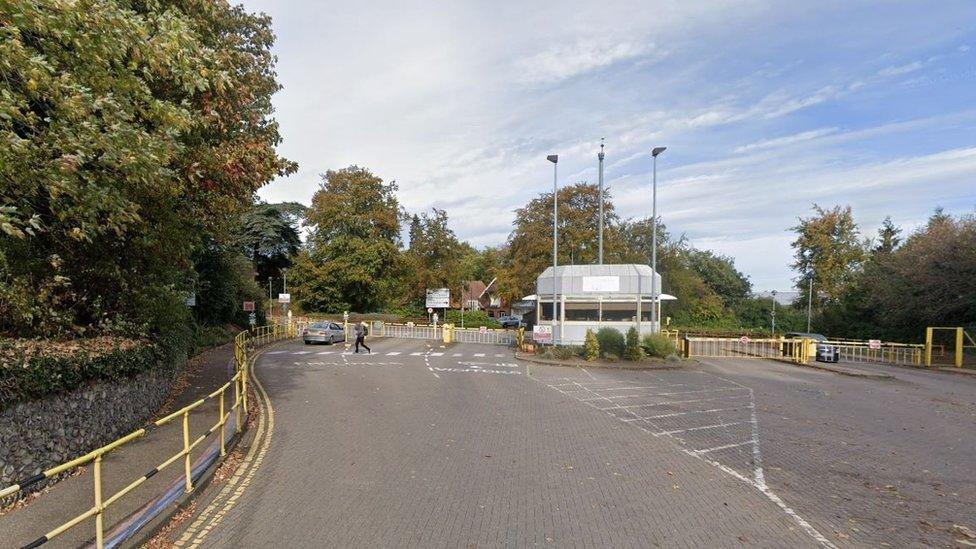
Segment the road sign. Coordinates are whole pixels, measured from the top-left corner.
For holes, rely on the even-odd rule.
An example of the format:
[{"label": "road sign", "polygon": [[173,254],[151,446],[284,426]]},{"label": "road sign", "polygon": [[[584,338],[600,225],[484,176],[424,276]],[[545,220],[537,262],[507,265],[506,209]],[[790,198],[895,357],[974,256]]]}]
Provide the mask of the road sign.
[{"label": "road sign", "polygon": [[426,299],[425,306],[429,308],[450,308],[450,292],[448,288],[426,289]]},{"label": "road sign", "polygon": [[486,334],[488,330],[489,329],[485,326],[481,326],[479,329],[479,333],[482,334]]},{"label": "road sign", "polygon": [[741,344],[747,344],[750,342],[750,338],[747,336],[741,336],[739,340]]},{"label": "road sign", "polygon": [[251,312],[249,316],[249,325],[254,326],[256,326],[256,313]]},{"label": "road sign", "polygon": [[186,306],[191,307],[197,306],[196,305],[196,294],[191,292],[188,292],[185,296],[185,302]]},{"label": "road sign", "polygon": [[278,297],[278,301],[281,303],[290,303],[290,294],[288,293],[279,293]]},{"label": "road sign", "polygon": [[406,325],[411,328],[415,327],[415,323],[412,321],[408,321]]},{"label": "road sign", "polygon": [[429,314],[433,313],[433,309],[432,307],[428,307],[427,311],[428,313]]},{"label": "road sign", "polygon": [[880,349],[881,347],[881,340],[876,339],[873,339],[869,340],[869,348],[872,349]]},{"label": "road sign", "polygon": [[343,314],[343,319],[344,321],[348,321],[349,317],[349,315],[348,311],[344,311]]},{"label": "road sign", "polygon": [[243,304],[243,310],[246,312],[254,311],[255,309],[255,302],[253,301],[244,301]]},{"label": "road sign", "polygon": [[533,328],[533,341],[540,344],[551,344],[553,339],[552,336],[552,327],[547,325],[535,325]]}]

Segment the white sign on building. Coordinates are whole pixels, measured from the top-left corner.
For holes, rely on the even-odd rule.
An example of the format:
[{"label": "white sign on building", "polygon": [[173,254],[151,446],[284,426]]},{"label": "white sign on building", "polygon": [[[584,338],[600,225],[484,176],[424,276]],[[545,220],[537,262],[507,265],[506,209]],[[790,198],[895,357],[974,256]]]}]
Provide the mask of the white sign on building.
[{"label": "white sign on building", "polygon": [[582,276],[582,292],[620,292],[620,280],[619,276]]},{"label": "white sign on building", "polygon": [[450,292],[448,288],[439,288],[435,289],[426,289],[426,297],[425,306],[429,308],[450,308]]},{"label": "white sign on building", "polygon": [[278,300],[281,303],[290,303],[290,294],[288,293],[279,293]]}]

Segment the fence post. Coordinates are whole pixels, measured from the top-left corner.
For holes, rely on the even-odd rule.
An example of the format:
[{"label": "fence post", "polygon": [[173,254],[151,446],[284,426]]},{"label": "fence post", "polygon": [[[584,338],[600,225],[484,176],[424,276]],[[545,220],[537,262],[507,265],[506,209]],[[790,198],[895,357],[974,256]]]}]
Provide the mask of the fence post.
[{"label": "fence post", "polygon": [[191,471],[191,462],[189,442],[189,428],[188,421],[189,411],[183,413],[183,419],[182,423],[183,427],[184,456],[185,482],[185,493],[189,493],[193,489]]},{"label": "fence post", "polygon": [[220,456],[226,456],[225,443],[225,405],[224,390],[221,390],[219,397],[220,431]]},{"label": "fence post", "polygon": [[95,518],[96,526],[96,545],[97,549],[102,549],[104,545],[103,532],[103,507],[102,498],[101,475],[101,464],[102,456],[100,454],[95,458],[93,470],[94,495],[96,512]]},{"label": "fence post", "polygon": [[235,429],[237,433],[240,433],[242,429],[241,422],[241,409],[240,388],[240,384],[242,381],[242,375],[239,370],[237,378],[234,380],[235,396],[235,408],[236,414]]},{"label": "fence post", "polygon": [[932,350],[933,340],[933,327],[926,327],[926,337],[925,350],[924,363],[925,367],[930,367],[932,362],[931,361]]}]

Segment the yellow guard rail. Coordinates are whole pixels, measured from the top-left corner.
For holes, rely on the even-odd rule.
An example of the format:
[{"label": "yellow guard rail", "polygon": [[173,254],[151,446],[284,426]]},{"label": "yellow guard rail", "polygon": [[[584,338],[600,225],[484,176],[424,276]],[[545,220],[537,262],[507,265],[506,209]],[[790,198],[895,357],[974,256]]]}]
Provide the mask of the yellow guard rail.
[{"label": "yellow guard rail", "polygon": [[[93,463],[93,503],[92,507],[24,546],[30,548],[38,547],[88,519],[94,517],[96,548],[102,549],[104,545],[104,533],[103,514],[108,507],[168,466],[182,459],[185,483],[184,492],[189,493],[194,489],[191,471],[191,452],[210,435],[219,430],[220,436],[220,455],[225,456],[225,429],[231,414],[235,414],[235,432],[240,433],[242,426],[242,411],[245,417],[248,410],[247,394],[249,383],[247,366],[251,349],[255,346],[295,336],[295,326],[272,325],[241,332],[235,338],[235,373],[227,383],[206,396],[110,443],[79,457],[0,490],[0,499],[61,473],[89,463]],[[117,492],[107,497],[102,493],[102,472],[101,468],[103,457],[127,443],[140,438],[177,419],[182,420],[182,450],[171,456],[152,469]],[[203,434],[191,440],[189,425],[189,414],[211,399],[219,399],[219,413],[216,422]],[[227,402],[227,393],[233,386],[233,399],[228,409]]]}]

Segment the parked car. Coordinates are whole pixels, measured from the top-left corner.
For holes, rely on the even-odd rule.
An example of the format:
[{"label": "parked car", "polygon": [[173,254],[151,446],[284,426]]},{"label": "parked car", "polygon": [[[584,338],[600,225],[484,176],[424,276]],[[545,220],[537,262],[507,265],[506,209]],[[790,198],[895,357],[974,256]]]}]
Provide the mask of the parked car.
[{"label": "parked car", "polygon": [[522,319],[514,316],[502,316],[496,319],[499,324],[504,328],[519,328],[522,324]]},{"label": "parked car", "polygon": [[[816,351],[815,360],[822,362],[831,362],[835,363],[839,361],[839,353],[835,346],[828,343],[825,335],[814,333],[791,332],[784,335],[784,339],[810,339],[816,341]],[[788,344],[784,346],[784,355],[792,355],[792,345]]]},{"label": "parked car", "polygon": [[341,326],[333,322],[315,322],[303,330],[303,339],[305,344],[320,343],[332,344],[338,342],[342,342],[346,341],[345,332]]}]

